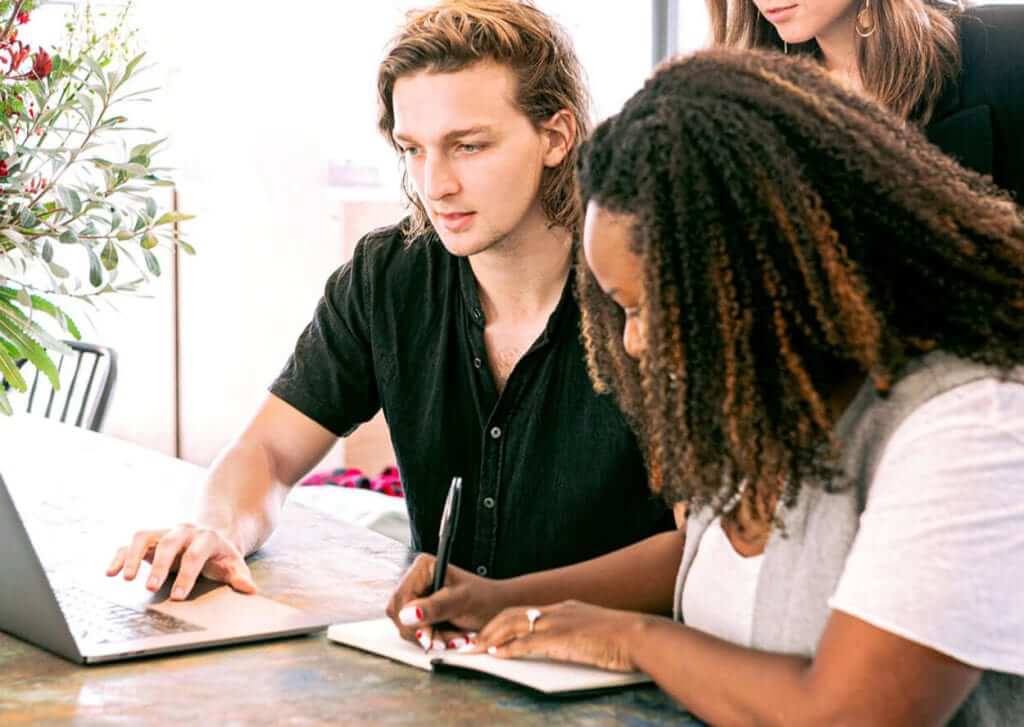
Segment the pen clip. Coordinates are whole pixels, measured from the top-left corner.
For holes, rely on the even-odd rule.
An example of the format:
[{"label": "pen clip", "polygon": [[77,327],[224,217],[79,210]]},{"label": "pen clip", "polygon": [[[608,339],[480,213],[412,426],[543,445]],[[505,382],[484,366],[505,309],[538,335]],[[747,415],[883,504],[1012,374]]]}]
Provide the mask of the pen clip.
[{"label": "pen clip", "polygon": [[461,489],[462,478],[456,475],[452,480],[446,498],[442,513],[439,529],[439,542],[445,539],[445,530],[451,527],[452,523],[453,512],[454,503],[457,496],[456,491]]}]

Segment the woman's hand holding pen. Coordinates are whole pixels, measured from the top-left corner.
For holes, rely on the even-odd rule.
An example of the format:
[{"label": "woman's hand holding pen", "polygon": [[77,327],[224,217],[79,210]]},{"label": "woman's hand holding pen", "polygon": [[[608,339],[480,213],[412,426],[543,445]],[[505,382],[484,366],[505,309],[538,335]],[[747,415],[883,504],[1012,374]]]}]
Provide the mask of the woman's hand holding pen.
[{"label": "woman's hand holding pen", "polygon": [[[435,557],[428,555],[419,555],[407,572],[389,601],[386,612],[398,628],[403,638],[420,644],[425,648],[461,648],[470,644],[472,635],[511,602],[505,598],[503,582],[480,577],[449,564],[446,574],[444,586],[431,596],[422,596],[430,591],[433,579]],[[447,622],[460,630],[434,633],[432,624]]]}]

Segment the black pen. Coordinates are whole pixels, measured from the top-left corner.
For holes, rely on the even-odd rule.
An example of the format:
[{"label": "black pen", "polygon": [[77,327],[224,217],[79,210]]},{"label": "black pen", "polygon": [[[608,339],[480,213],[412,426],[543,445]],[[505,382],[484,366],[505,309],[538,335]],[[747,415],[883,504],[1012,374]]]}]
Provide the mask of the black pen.
[{"label": "black pen", "polygon": [[[438,550],[435,562],[433,584],[426,596],[430,596],[444,586],[447,567],[450,560],[452,548],[457,529],[462,493],[462,478],[458,476],[453,476],[443,509],[439,532]],[[432,628],[453,628],[446,622],[434,624]]]}]

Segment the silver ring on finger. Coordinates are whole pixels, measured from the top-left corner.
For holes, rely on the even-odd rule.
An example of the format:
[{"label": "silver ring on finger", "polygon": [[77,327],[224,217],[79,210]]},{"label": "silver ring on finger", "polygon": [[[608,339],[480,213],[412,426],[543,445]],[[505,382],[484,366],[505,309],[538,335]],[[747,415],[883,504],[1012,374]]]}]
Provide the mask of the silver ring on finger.
[{"label": "silver ring on finger", "polygon": [[526,610],[526,617],[528,622],[529,632],[530,634],[534,633],[536,620],[539,620],[542,614],[540,610],[536,608],[531,608]]}]

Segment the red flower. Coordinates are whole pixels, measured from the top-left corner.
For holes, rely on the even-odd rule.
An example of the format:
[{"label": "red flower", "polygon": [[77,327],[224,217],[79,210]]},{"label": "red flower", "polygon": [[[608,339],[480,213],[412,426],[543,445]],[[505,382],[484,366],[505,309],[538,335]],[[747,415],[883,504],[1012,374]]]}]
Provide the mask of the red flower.
[{"label": "red flower", "polygon": [[10,54],[10,70],[16,72],[18,68],[22,63],[30,54],[30,49],[26,46],[21,46],[19,43],[17,51],[12,47],[9,52]]},{"label": "red flower", "polygon": [[29,22],[30,16],[28,12],[20,12],[17,16],[17,22],[20,24],[25,24]]},{"label": "red flower", "polygon": [[34,56],[32,69],[28,76],[33,79],[41,79],[46,77],[52,72],[52,60],[48,53],[43,49],[39,49]]},{"label": "red flower", "polygon": [[6,160],[0,160],[0,177],[7,177],[9,173],[9,169]]}]

